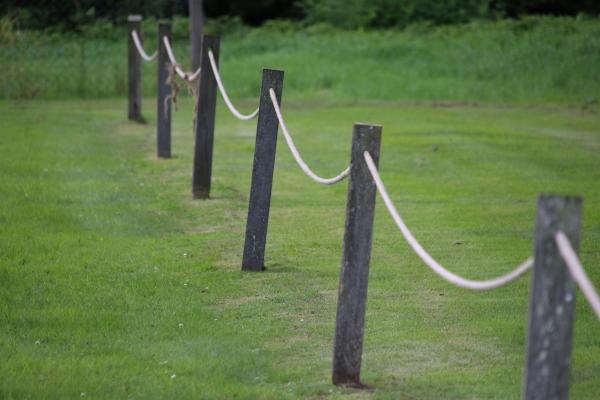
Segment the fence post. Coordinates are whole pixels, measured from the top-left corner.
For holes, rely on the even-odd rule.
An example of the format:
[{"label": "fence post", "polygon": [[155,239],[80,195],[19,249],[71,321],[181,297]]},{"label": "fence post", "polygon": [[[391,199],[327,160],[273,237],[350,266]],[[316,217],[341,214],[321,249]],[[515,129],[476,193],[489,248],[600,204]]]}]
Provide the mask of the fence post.
[{"label": "fence post", "polygon": [[200,60],[203,25],[203,12],[202,7],[203,3],[202,0],[189,0],[189,12],[190,34],[191,61],[192,71],[195,71],[200,65]]},{"label": "fence post", "polygon": [[167,81],[169,75],[168,71],[169,61],[163,39],[166,36],[171,43],[171,23],[160,22],[158,26],[158,40],[157,47],[158,51],[157,66],[157,156],[164,158],[171,158],[171,88]]},{"label": "fence post", "polygon": [[351,166],[348,187],[345,230],[339,286],[334,344],[332,380],[334,384],[360,387],[360,373],[369,270],[376,187],[364,159],[363,153],[368,150],[377,166],[379,158],[382,127],[377,125],[354,124],[351,157]]},{"label": "fence post", "polygon": [[263,69],[262,80],[254,157],[250,195],[242,264],[242,271],[260,271],[264,269],[264,259],[270,204],[275,157],[278,128],[278,120],[270,96],[270,89],[274,89],[277,100],[281,105],[284,72],[279,70]]},{"label": "fence post", "polygon": [[142,121],[141,110],[141,58],[135,46],[132,36],[132,32],[136,31],[141,40],[141,25],[142,17],[139,15],[129,15],[128,18],[128,98],[128,116],[129,120]]},{"label": "fence post", "polygon": [[217,85],[213,74],[208,56],[208,49],[212,50],[217,66],[219,62],[219,37],[215,35],[204,35],[202,41],[201,64],[201,71],[199,76],[197,106],[195,122],[195,140],[193,174],[192,192],[195,199],[209,199],[212,168],[212,160],[214,133]]},{"label": "fence post", "polygon": [[576,285],[557,248],[554,237],[557,230],[562,230],[569,239],[575,250],[579,246],[580,218],[582,199],[578,197],[541,194],[538,199],[534,240],[534,267],[532,277],[527,344],[526,362],[524,376],[523,399],[528,400],[563,400],[568,399],[570,359],[574,314]]}]

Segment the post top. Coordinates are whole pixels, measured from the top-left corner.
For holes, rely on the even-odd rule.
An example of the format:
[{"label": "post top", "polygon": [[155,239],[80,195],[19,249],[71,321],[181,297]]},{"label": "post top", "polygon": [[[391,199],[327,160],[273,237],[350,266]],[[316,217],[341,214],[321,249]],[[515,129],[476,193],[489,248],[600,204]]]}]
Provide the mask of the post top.
[{"label": "post top", "polygon": [[129,21],[127,22],[140,22],[144,19],[143,18],[141,15],[137,15],[138,14],[134,15],[129,15],[127,20]]},{"label": "post top", "polygon": [[366,123],[356,122],[355,121],[354,126],[359,127],[365,127],[369,128],[382,129],[382,125],[378,124],[372,124]]},{"label": "post top", "polygon": [[267,68],[263,68],[263,73],[268,72],[278,73],[283,74],[284,72],[283,70]]},{"label": "post top", "polygon": [[552,193],[538,193],[538,202],[573,202],[576,204],[581,204],[583,201],[583,197],[579,195],[563,195]]}]

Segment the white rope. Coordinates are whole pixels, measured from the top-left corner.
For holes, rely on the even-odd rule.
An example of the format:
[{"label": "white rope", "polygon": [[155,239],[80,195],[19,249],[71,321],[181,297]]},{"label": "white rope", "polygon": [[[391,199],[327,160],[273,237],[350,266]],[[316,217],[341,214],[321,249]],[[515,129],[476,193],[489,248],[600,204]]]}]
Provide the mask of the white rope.
[{"label": "white rope", "polygon": [[151,56],[147,55],[147,54],[143,48],[141,41],[136,30],[132,30],[131,35],[138,52],[143,59],[147,61],[153,61],[156,59],[157,55],[157,51],[154,52]]},{"label": "white rope", "polygon": [[192,73],[182,70],[176,60],[169,41],[168,37],[164,35],[163,41],[167,54],[171,63],[174,67],[176,72],[180,78],[186,81],[193,81],[199,76],[201,69],[199,68],[194,72]]},{"label": "white rope", "polygon": [[226,92],[220,76],[218,70],[214,57],[212,50],[208,50],[208,55],[212,70],[219,89],[224,101],[231,112],[236,117],[241,120],[250,120],[254,118],[258,115],[259,110],[258,108],[253,112],[247,115],[240,113],[235,107],[232,103],[228,96]]},{"label": "white rope", "polygon": [[507,274],[500,277],[488,280],[482,281],[469,280],[461,277],[447,270],[429,255],[417,241],[405,224],[388,195],[369,152],[364,151],[364,157],[379,192],[391,216],[402,233],[407,242],[424,263],[442,278],[457,286],[469,289],[478,290],[487,290],[499,287],[517,278],[533,266],[533,256],[527,259],[513,270]]},{"label": "white rope", "polygon": [[562,231],[558,231],[555,236],[555,240],[559,251],[565,262],[574,280],[576,281],[597,317],[600,321],[600,298],[593,285],[586,273],[571,245],[570,241]]},{"label": "white rope", "polygon": [[294,144],[285,124],[274,90],[272,88],[269,90],[272,103],[284,135],[286,141],[293,156],[300,167],[307,175],[317,183],[329,185],[334,184],[346,178],[349,174],[350,170],[349,166],[338,175],[332,178],[323,178],[316,175],[303,160]]}]

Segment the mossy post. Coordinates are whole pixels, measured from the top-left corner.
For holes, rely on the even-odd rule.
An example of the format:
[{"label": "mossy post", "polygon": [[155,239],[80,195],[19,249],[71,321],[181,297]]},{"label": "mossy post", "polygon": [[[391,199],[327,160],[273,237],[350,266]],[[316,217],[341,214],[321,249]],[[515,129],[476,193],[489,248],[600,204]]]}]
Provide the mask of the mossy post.
[{"label": "mossy post", "polygon": [[210,194],[215,119],[217,86],[208,55],[208,51],[212,50],[217,66],[219,62],[219,50],[220,44],[219,37],[215,35],[204,35],[202,40],[201,63],[201,71],[199,76],[197,106],[195,122],[195,136],[192,193],[194,199],[208,199]]},{"label": "mossy post", "polygon": [[554,235],[560,230],[567,236],[574,249],[578,249],[582,201],[581,197],[548,195],[542,194],[538,199],[536,222],[534,237],[534,265],[532,277],[527,340],[526,362],[524,376],[523,399],[528,400],[568,400],[570,361],[571,354],[576,285],[558,249]]},{"label": "mossy post", "polygon": [[171,23],[161,22],[158,26],[158,34],[157,47],[158,51],[157,66],[157,156],[161,158],[171,158],[171,87],[168,81],[170,63],[163,39],[166,36],[171,43]]},{"label": "mossy post", "polygon": [[137,50],[132,36],[132,32],[136,31],[141,42],[142,40],[141,27],[142,17],[139,15],[129,15],[128,18],[128,100],[128,116],[129,120],[142,121],[141,108],[141,96],[142,92],[141,85],[141,57]]},{"label": "mossy post", "polygon": [[378,165],[382,127],[377,125],[354,124],[351,157],[351,166],[348,187],[345,228],[338,296],[333,358],[332,382],[337,385],[360,387],[360,375],[368,283],[368,279],[375,203],[376,187],[364,158],[364,151],[369,152],[375,164]]},{"label": "mossy post", "polygon": [[281,104],[284,72],[278,70],[264,69],[262,79],[253,166],[245,239],[242,264],[242,271],[260,271],[264,269],[264,260],[271,196],[275,159],[277,138],[279,123],[270,96],[270,88],[274,90],[278,103]]}]

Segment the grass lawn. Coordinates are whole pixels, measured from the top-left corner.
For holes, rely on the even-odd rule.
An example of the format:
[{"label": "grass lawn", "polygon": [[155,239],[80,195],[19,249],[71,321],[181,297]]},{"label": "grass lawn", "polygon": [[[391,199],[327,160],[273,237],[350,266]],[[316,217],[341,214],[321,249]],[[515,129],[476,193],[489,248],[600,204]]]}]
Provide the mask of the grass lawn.
[{"label": "grass lawn", "polygon": [[[520,399],[527,313],[529,277],[492,292],[476,293],[458,289],[435,277],[410,251],[378,198],[373,244],[362,375],[370,391],[344,390],[330,385],[331,357],[347,183],[329,187],[317,186],[300,172],[280,137],[275,173],[265,273],[240,273],[240,269],[256,124],[234,120],[220,102],[217,120],[212,200],[191,201],[191,106],[186,98],[174,117],[173,160],[156,160],[153,122],[144,126],[127,122],[124,100],[0,102],[0,381],[1,399],[196,399],[201,398]],[[347,165],[353,121],[383,124],[380,170],[389,191],[409,226],[430,252],[453,271],[473,279],[490,278],[509,270],[531,254],[536,195],[542,191],[584,195],[581,258],[597,288],[600,283],[600,113],[518,106],[446,107],[388,103],[319,107],[300,100],[286,103],[284,90],[283,110],[289,127],[306,161],[320,174],[331,177]],[[571,399],[595,399],[600,391],[600,326],[582,296],[578,296],[572,364]],[[144,106],[149,121],[154,121],[154,101],[146,98]],[[254,104],[245,102],[242,108],[247,112]]]}]

